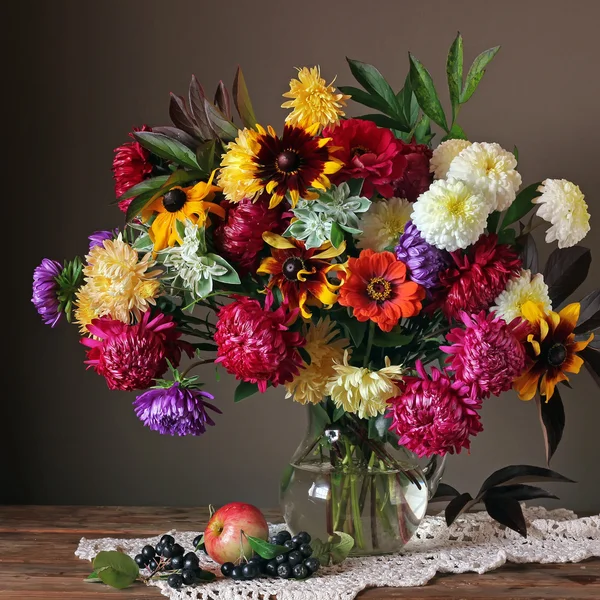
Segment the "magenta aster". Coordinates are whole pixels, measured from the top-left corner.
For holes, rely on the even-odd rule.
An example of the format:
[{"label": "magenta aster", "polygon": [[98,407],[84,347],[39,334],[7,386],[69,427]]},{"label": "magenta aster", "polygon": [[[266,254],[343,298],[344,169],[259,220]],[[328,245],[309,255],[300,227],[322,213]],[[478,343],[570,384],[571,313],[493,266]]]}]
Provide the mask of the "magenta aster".
[{"label": "magenta aster", "polygon": [[270,382],[273,387],[290,381],[298,374],[303,362],[297,348],[306,344],[300,333],[288,331],[288,327],[296,318],[298,310],[288,312],[284,305],[271,312],[272,295],[268,294],[264,309],[258,300],[240,296],[232,303],[221,308],[218,315],[217,329],[214,339],[218,347],[216,363],[220,363],[239,380],[258,384],[259,391],[264,392]]},{"label": "magenta aster", "polygon": [[216,425],[207,411],[207,408],[221,415],[221,410],[205,400],[214,400],[214,396],[209,393],[194,387],[185,386],[185,381],[168,382],[171,387],[159,387],[151,389],[138,396],[133,403],[136,415],[147,427],[162,434],[177,435],[181,436],[190,435],[198,436],[206,432],[206,427]]},{"label": "magenta aster", "polygon": [[167,359],[175,368],[179,363],[183,349],[191,356],[193,351],[190,345],[180,340],[181,333],[176,330],[176,325],[171,316],[159,313],[151,318],[150,311],[146,311],[138,323],[131,325],[105,317],[94,319],[88,327],[89,333],[95,337],[82,339],[81,343],[89,348],[86,363],[95,369],[98,374],[104,376],[110,389],[127,390],[143,389],[149,386],[168,369]]},{"label": "magenta aster", "polygon": [[526,362],[526,356],[523,343],[529,331],[528,323],[519,317],[508,324],[502,319],[484,311],[471,316],[462,311],[458,316],[466,328],[455,327],[445,336],[452,346],[441,346],[440,349],[450,355],[446,360],[456,377],[470,387],[470,395],[474,398],[486,398],[491,395],[497,396],[511,388],[514,380],[522,373]]},{"label": "magenta aster", "polygon": [[454,380],[445,372],[433,367],[429,377],[420,361],[416,361],[416,367],[419,377],[405,377],[400,386],[402,394],[389,400],[390,407],[387,416],[392,418],[391,430],[399,436],[398,444],[403,445],[421,457],[436,454],[441,455],[459,453],[461,449],[470,447],[470,437],[483,430],[477,410],[481,408],[480,401],[469,396],[469,387],[459,380]]}]

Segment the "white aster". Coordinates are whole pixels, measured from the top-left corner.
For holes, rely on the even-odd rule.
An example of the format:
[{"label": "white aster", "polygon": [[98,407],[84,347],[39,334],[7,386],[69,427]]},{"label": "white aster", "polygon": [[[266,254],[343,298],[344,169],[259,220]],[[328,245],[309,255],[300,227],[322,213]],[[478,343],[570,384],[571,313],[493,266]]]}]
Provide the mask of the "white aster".
[{"label": "white aster", "polygon": [[359,224],[362,234],[357,235],[357,246],[362,249],[371,249],[378,252],[394,247],[398,242],[399,237],[404,231],[406,223],[410,220],[413,206],[408,200],[394,197],[388,200],[380,200],[372,203],[368,211],[360,216]]},{"label": "white aster", "polygon": [[413,207],[412,220],[426,241],[440,249],[454,251],[460,248],[464,249],[475,242],[484,231],[489,211],[489,205],[482,194],[476,191],[464,182],[454,179],[434,181],[429,190],[419,196]]},{"label": "white aster", "polygon": [[540,205],[537,211],[537,216],[553,224],[547,231],[545,240],[548,244],[558,239],[558,248],[564,248],[571,247],[583,239],[590,229],[588,206],[584,199],[584,195],[578,186],[566,180],[545,179],[538,188],[541,195],[533,200],[533,203]]},{"label": "white aster", "polygon": [[505,150],[499,144],[482,142],[472,144],[461,152],[451,163],[447,175],[464,181],[483,194],[489,200],[492,210],[504,211],[511,205],[521,184],[521,175],[516,171],[517,161],[513,153]]},{"label": "white aster", "polygon": [[430,163],[430,170],[434,175],[435,179],[445,179],[451,163],[463,150],[471,145],[471,141],[458,139],[453,139],[442,142],[434,151]]},{"label": "white aster", "polygon": [[523,317],[522,306],[528,301],[534,302],[544,313],[548,313],[553,308],[549,297],[548,288],[541,273],[536,274],[532,278],[531,270],[521,270],[519,275],[510,279],[505,289],[495,300],[495,305],[489,309],[494,312],[508,323],[518,317]]}]

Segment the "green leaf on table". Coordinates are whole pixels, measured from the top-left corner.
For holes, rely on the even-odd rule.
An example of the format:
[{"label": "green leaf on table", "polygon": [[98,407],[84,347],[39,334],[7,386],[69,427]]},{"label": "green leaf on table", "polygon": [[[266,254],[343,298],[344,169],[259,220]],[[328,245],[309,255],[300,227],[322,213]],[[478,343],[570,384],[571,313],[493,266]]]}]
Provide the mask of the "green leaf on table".
[{"label": "green leaf on table", "polygon": [[549,256],[543,273],[545,282],[548,287],[549,296],[555,309],[559,307],[586,279],[591,262],[591,251],[583,246],[573,246],[569,248],[557,248]]},{"label": "green leaf on table", "polygon": [[331,235],[330,240],[332,244],[335,248],[339,248],[344,240],[344,233],[343,231],[337,222],[332,222],[331,227]]},{"label": "green leaf on table", "polygon": [[96,571],[92,571],[83,581],[86,583],[103,583],[102,578],[101,580]]},{"label": "green leaf on table", "polygon": [[404,346],[410,343],[414,337],[414,333],[404,333],[404,329],[400,327],[396,327],[389,332],[385,332],[376,327],[376,329],[373,338],[373,345],[380,347],[393,347]]},{"label": "green leaf on table", "polygon": [[137,578],[139,574],[139,567],[131,557],[121,552],[113,551],[102,551],[93,559],[93,567],[99,578],[106,584],[117,589],[124,589],[133,583]]},{"label": "green leaf on table", "polygon": [[257,122],[243,74],[241,69],[239,66],[234,79],[233,88],[233,100],[243,125],[248,128],[254,128]]},{"label": "green leaf on table", "polygon": [[261,557],[270,560],[281,554],[286,554],[289,550],[284,546],[270,543],[259,538],[248,535],[242,532],[247,539],[251,548]]},{"label": "green leaf on table", "polygon": [[381,112],[387,112],[388,108],[386,103],[380,96],[372,95],[365,91],[351,86],[340,86],[339,89],[342,93],[351,95],[353,101],[373,109],[378,110]]},{"label": "green leaf on table", "polygon": [[313,549],[312,557],[317,558],[322,566],[329,566],[331,558],[330,555],[330,550],[331,546],[328,542],[324,542],[317,538],[316,538],[311,541],[311,545]]},{"label": "green leaf on table", "polygon": [[463,42],[461,34],[459,32],[450,48],[448,55],[446,68],[449,92],[452,109],[452,123],[454,124],[458,111],[460,103],[460,96],[462,91],[463,69]]},{"label": "green leaf on table", "polygon": [[445,130],[449,131],[444,111],[442,107],[430,74],[418,59],[409,52],[410,66],[410,79],[412,88],[423,113]]},{"label": "green leaf on table", "polygon": [[342,563],[347,558],[355,543],[353,537],[347,533],[336,531],[330,539],[331,545],[330,551],[332,562],[334,565]]},{"label": "green leaf on table", "polygon": [[195,153],[191,149],[179,142],[162,134],[146,131],[139,131],[133,133],[134,138],[144,147],[154,154],[160,157],[174,162],[190,169],[199,169],[200,167],[197,161]]},{"label": "green leaf on table", "polygon": [[196,579],[203,582],[211,582],[215,580],[216,576],[213,572],[202,569],[197,571],[196,572]]},{"label": "green leaf on table", "polygon": [[257,383],[253,383],[242,381],[237,386],[234,393],[234,402],[239,402],[250,396],[254,395],[259,391]]},{"label": "green leaf on table", "polygon": [[535,206],[532,201],[541,194],[537,189],[542,183],[538,182],[533,184],[532,184],[520,191],[513,202],[507,210],[502,221],[501,230],[522,218]]},{"label": "green leaf on table", "polygon": [[466,103],[471,97],[478,86],[485,72],[485,69],[489,63],[494,57],[500,48],[500,46],[496,46],[483,52],[475,58],[470,68],[465,81],[465,84],[461,93],[460,102],[462,104]]}]

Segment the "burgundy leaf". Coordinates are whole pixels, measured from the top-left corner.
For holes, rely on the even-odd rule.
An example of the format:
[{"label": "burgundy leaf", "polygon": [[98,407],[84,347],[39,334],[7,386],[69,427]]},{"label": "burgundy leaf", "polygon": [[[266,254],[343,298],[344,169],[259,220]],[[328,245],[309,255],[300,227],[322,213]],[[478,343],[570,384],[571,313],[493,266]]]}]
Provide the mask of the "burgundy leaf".
[{"label": "burgundy leaf", "polygon": [[463,493],[451,500],[445,510],[445,517],[447,525],[450,526],[458,516],[476,504],[478,500],[474,500],[469,493]]},{"label": "burgundy leaf", "polygon": [[477,496],[479,499],[490,488],[500,485],[506,485],[518,483],[549,481],[552,482],[568,482],[572,483],[574,482],[558,473],[546,468],[529,465],[510,465],[496,471],[485,480]]},{"label": "burgundy leaf", "polygon": [[189,88],[189,102],[191,112],[204,140],[209,140],[215,138],[206,115],[204,106],[205,96],[203,88],[202,88],[194,74],[192,77]]},{"label": "burgundy leaf", "polygon": [[495,520],[505,526],[515,531],[524,537],[527,537],[527,529],[523,513],[520,505],[518,501],[510,497],[500,497],[493,495],[484,499],[484,504],[489,515]]},{"label": "burgundy leaf", "polygon": [[227,118],[228,120],[232,121],[231,102],[229,93],[222,80],[220,81],[215,94],[214,103]]},{"label": "burgundy leaf", "polygon": [[539,263],[537,247],[534,239],[531,234],[527,234],[524,236],[520,237],[518,241],[522,243],[522,249],[520,253],[523,263],[522,268],[529,270],[534,274],[539,272]]},{"label": "burgundy leaf", "polygon": [[519,484],[513,484],[515,485],[499,486],[492,488],[485,493],[484,498],[496,497],[499,498],[511,498],[520,501],[543,498],[559,499],[557,496],[541,488],[534,486]]},{"label": "burgundy leaf", "polygon": [[583,350],[579,354],[585,362],[586,367],[598,385],[600,386],[600,351],[597,350],[588,346]]},{"label": "burgundy leaf", "polygon": [[172,93],[171,92],[170,97],[169,114],[172,121],[175,126],[191,136],[196,136],[199,132],[194,121],[185,104],[183,98]]},{"label": "burgundy leaf", "polygon": [[560,443],[565,425],[565,415],[564,408],[558,388],[555,388],[553,395],[548,401],[543,401],[538,393],[536,396],[536,402],[544,436],[546,453],[546,461],[548,465],[551,459]]},{"label": "burgundy leaf", "polygon": [[577,288],[582,282],[586,279],[591,261],[591,254],[590,250],[581,246],[574,246],[570,248],[557,249],[552,252],[549,257],[544,270],[544,279],[549,289],[549,295],[554,307],[560,306]]},{"label": "burgundy leaf", "polygon": [[193,150],[195,150],[198,145],[196,139],[182,130],[175,127],[165,126],[159,127],[153,127],[153,132],[159,133],[176,140]]},{"label": "burgundy leaf", "polygon": [[234,124],[226,118],[224,114],[215,106],[211,104],[205,97],[204,102],[206,115],[210,123],[210,125],[216,136],[225,141],[229,141],[235,139],[238,131]]},{"label": "burgundy leaf", "polygon": [[447,484],[443,483],[439,483],[435,494],[429,502],[436,502],[449,501],[459,496],[460,496],[460,492],[453,487]]},{"label": "burgundy leaf", "polygon": [[595,289],[581,300],[580,305],[580,312],[578,324],[574,331],[576,334],[588,332],[600,326],[600,289]]}]

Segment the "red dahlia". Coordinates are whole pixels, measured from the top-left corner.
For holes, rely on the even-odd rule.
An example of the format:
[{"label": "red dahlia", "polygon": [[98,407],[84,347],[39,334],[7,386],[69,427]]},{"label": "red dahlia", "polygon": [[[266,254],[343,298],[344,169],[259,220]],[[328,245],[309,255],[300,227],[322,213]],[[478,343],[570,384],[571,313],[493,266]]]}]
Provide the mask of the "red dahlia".
[{"label": "red dahlia", "polygon": [[[112,168],[115,181],[115,194],[118,199],[132,187],[147,178],[152,172],[153,166],[149,161],[150,153],[135,140],[117,147],[114,151],[115,154]],[[132,199],[132,198],[119,202],[119,208],[125,213]],[[134,131],[151,131],[151,129],[144,124],[141,128],[134,128]],[[133,138],[132,133],[128,134]]]},{"label": "red dahlia", "polygon": [[440,273],[439,278],[441,288],[434,306],[440,307],[448,319],[457,319],[461,310],[470,314],[477,313],[482,310],[487,310],[493,303],[496,297],[505,289],[508,279],[519,272],[522,262],[515,251],[510,246],[497,243],[497,234],[483,234],[475,244],[466,250],[458,250],[451,253],[453,265]]},{"label": "red dahlia", "polygon": [[419,195],[428,190],[433,180],[433,175],[430,171],[430,160],[432,156],[432,151],[428,146],[413,142],[409,144],[398,140],[401,150],[401,155],[405,157],[407,162],[406,167],[402,176],[392,182],[395,197],[405,198],[411,202],[416,201]]},{"label": "red dahlia", "polygon": [[359,119],[349,119],[341,122],[335,129],[327,129],[323,132],[323,136],[332,138],[330,146],[337,149],[333,152],[333,156],[343,162],[344,167],[330,178],[335,183],[340,183],[349,179],[364,179],[363,192],[365,196],[371,197],[375,191],[385,198],[390,198],[394,196],[392,181],[399,180],[403,177],[407,162],[407,158],[402,153],[402,142],[396,139],[390,130],[378,127],[372,122]]}]

